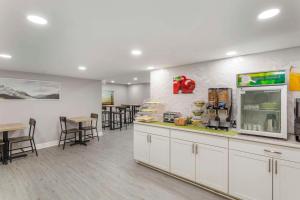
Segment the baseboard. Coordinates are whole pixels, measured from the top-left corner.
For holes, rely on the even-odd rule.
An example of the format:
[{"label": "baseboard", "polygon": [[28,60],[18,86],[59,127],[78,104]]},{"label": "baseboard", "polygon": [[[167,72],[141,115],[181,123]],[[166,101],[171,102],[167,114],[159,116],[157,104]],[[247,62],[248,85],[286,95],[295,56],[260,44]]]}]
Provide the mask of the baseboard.
[{"label": "baseboard", "polygon": [[[58,140],[53,140],[55,141],[51,141],[43,143],[37,144],[36,147],[38,149],[42,149],[47,148],[58,145]],[[104,135],[103,132],[99,132],[99,135],[100,137]]]},{"label": "baseboard", "polygon": [[55,141],[51,141],[43,143],[37,144],[36,147],[38,149],[48,148],[54,146],[58,145],[58,140],[53,140]]}]

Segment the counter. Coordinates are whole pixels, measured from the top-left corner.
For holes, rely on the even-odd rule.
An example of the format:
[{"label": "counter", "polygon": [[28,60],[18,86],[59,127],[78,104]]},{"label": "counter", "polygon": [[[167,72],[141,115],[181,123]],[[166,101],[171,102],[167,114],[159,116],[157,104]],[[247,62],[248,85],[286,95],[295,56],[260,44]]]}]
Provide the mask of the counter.
[{"label": "counter", "polygon": [[221,137],[225,137],[234,139],[243,140],[262,143],[273,145],[286,146],[284,147],[296,148],[300,149],[300,142],[298,142],[292,139],[292,137],[289,137],[288,140],[284,140],[275,138],[271,138],[256,136],[246,135],[238,133],[237,131],[233,129],[228,131],[222,130],[217,130],[209,128],[201,127],[197,127],[192,125],[182,126],[176,126],[176,125],[172,123],[160,122],[152,122],[148,123],[142,122],[135,122],[135,124],[138,124],[151,126],[165,128],[169,128],[175,130],[184,130],[189,132],[193,132],[195,133],[212,135]]},{"label": "counter", "polygon": [[300,143],[290,140],[287,141],[276,139],[245,135],[239,134],[236,130],[225,131],[203,128],[192,126],[175,126],[174,124],[157,122],[149,123],[135,122],[134,127],[134,159],[139,163],[162,171],[170,175],[189,182],[200,187],[203,187],[233,199],[262,200],[296,200],[298,195],[298,185],[300,178]]}]

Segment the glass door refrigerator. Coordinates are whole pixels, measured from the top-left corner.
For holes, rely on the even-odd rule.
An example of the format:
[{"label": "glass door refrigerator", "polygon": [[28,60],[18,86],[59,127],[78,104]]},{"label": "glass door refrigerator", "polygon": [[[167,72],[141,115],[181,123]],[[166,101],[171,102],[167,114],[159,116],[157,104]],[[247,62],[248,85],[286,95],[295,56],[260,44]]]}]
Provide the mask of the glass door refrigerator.
[{"label": "glass door refrigerator", "polygon": [[239,74],[237,77],[238,94],[237,103],[238,107],[237,126],[239,133],[277,138],[287,139],[287,96],[286,73],[284,69],[279,71],[265,72],[246,74]]}]

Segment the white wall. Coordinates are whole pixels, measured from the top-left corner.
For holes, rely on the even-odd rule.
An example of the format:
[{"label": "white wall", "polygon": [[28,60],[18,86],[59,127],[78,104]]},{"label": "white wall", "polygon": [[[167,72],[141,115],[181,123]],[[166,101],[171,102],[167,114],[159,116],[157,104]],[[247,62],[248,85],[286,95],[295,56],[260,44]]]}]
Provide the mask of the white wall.
[{"label": "white wall", "polygon": [[[242,73],[264,71],[283,69],[288,69],[292,65],[296,65],[300,67],[300,48],[292,48],[283,50],[233,58],[215,61],[198,63],[179,67],[153,71],[151,74],[150,88],[151,94],[151,98],[158,99],[166,104],[166,109],[168,110],[181,112],[187,115],[190,115],[192,102],[199,99],[207,101],[208,92],[208,88],[213,87],[228,87],[233,88],[234,106],[234,117],[236,114],[236,107],[235,103],[236,95],[236,74]],[[193,94],[183,94],[173,95],[172,90],[173,85],[172,82],[174,75],[185,75],[196,81],[196,88]],[[294,97],[300,97],[300,92],[288,93],[288,128],[289,132],[293,132],[293,124],[294,116],[293,112],[294,104]]]},{"label": "white wall", "polygon": [[150,97],[150,84],[148,83],[144,83],[146,84],[140,84],[132,85],[128,86],[128,100],[129,104],[142,104],[144,100],[149,99]]},{"label": "white wall", "polygon": [[150,85],[149,83],[141,84],[126,85],[120,84],[112,84],[106,83],[108,84],[103,84],[102,91],[107,90],[113,90],[114,92],[114,103],[115,105],[128,104],[142,104],[144,100],[149,98],[150,96]]},{"label": "white wall", "polygon": [[[53,81],[61,83],[61,100],[4,100],[0,101],[0,123],[8,123],[19,122],[28,124],[29,118],[32,117],[37,120],[36,139],[36,143],[44,143],[56,140],[58,139],[60,129],[59,126],[59,116],[65,116],[69,117],[76,116],[89,116],[91,112],[101,113],[101,81],[63,77],[57,76],[15,72],[5,71],[0,70],[0,77],[6,77],[15,78],[36,80]],[[27,134],[27,129],[25,133],[15,133],[11,135],[23,134]]]},{"label": "white wall", "polygon": [[113,84],[105,83],[107,84],[103,84],[102,91],[106,90],[113,91],[114,91],[114,105],[128,104],[128,89],[127,85],[117,84]]}]

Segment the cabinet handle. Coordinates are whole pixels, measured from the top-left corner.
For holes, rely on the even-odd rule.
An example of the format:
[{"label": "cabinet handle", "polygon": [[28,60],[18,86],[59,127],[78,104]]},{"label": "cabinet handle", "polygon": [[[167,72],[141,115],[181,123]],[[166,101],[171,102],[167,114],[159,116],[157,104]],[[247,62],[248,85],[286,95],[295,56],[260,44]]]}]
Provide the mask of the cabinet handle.
[{"label": "cabinet handle", "polygon": [[150,143],[152,143],[152,140],[151,135],[149,135]]},{"label": "cabinet handle", "polygon": [[277,176],[278,172],[278,162],[279,161],[275,160],[275,173]]},{"label": "cabinet handle", "polygon": [[273,153],[281,155],[283,153],[276,151],[275,151],[264,149],[265,152],[269,153]]},{"label": "cabinet handle", "polygon": [[194,146],[196,145],[192,144],[192,152],[194,155]]},{"label": "cabinet handle", "polygon": [[196,144],[196,154],[198,154],[198,144]]},{"label": "cabinet handle", "polygon": [[271,159],[269,159],[269,161],[268,172],[271,173]]}]

